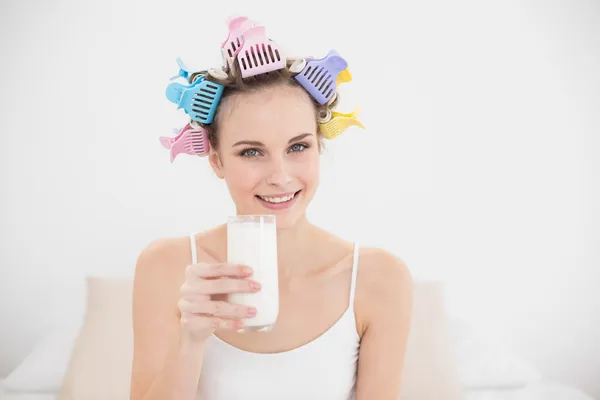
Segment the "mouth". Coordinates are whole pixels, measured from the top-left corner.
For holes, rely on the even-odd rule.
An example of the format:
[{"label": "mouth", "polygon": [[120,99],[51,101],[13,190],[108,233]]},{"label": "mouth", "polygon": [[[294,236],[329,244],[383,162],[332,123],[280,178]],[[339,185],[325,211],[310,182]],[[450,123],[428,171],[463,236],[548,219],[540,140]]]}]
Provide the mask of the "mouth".
[{"label": "mouth", "polygon": [[263,206],[269,209],[273,210],[277,210],[286,209],[291,207],[300,194],[301,190],[291,193],[279,194],[271,196],[265,196],[255,195],[255,196]]}]

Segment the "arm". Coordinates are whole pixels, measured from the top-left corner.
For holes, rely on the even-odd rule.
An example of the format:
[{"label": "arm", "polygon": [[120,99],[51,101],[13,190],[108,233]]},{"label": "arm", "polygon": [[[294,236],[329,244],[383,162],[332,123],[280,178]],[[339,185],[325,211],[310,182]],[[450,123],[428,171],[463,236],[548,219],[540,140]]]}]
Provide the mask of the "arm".
[{"label": "arm", "polygon": [[165,400],[174,399],[183,400],[194,399],[201,370],[204,343],[192,340],[180,327],[180,318],[177,306],[186,260],[177,260],[177,254],[185,254],[185,250],[175,251],[181,246],[163,241],[157,241],[149,246],[141,253],[136,266],[133,294],[133,311],[134,349],[131,380],[130,400]]},{"label": "arm", "polygon": [[362,292],[360,308],[364,317],[364,327],[359,355],[356,394],[356,400],[395,400],[399,399],[406,350],[412,313],[412,278],[406,265],[399,259],[387,253],[380,251],[367,258],[366,265],[358,271],[363,275],[359,287]]}]

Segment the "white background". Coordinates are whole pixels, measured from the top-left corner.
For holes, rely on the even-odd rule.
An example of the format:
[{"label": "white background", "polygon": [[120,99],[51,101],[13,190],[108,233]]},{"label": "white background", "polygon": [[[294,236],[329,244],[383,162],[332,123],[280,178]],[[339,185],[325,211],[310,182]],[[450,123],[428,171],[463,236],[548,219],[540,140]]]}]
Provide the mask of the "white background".
[{"label": "white background", "polygon": [[309,211],[312,221],[350,240],[391,250],[406,261],[416,279],[444,280],[451,314],[468,320],[536,364],[546,377],[574,385],[600,398],[600,210],[600,142],[600,3],[589,1],[419,1],[395,3],[394,12],[381,0],[360,3],[312,1],[294,3],[112,0],[12,1],[0,3],[1,49],[0,134],[1,199],[0,308],[0,377],[9,373],[50,325],[82,312],[85,275],[131,276],[138,252],[152,239],[205,229],[223,221],[234,210],[223,182],[213,176],[205,159],[180,156],[173,165],[157,139],[186,122],[184,114],[164,97],[168,78],[178,73],[177,56],[197,69],[220,65],[219,45],[227,34],[225,19],[231,14],[244,14],[265,24],[270,37],[280,43],[288,54],[322,56],[333,47],[348,60],[354,81],[341,87],[342,113],[362,105],[361,118],[368,130],[352,129],[326,146],[321,187]]}]

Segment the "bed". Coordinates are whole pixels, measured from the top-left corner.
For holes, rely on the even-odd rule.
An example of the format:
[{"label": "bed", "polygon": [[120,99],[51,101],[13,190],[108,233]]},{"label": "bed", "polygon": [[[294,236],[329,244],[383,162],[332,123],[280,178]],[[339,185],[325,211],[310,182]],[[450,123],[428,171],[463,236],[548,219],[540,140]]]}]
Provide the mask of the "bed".
[{"label": "bed", "polygon": [[4,389],[3,378],[0,382],[0,400],[56,400],[58,397],[56,393],[41,393],[20,391],[14,392]]},{"label": "bed", "polygon": [[[408,345],[402,394],[399,400],[596,400],[574,387],[546,379],[535,365],[491,338],[489,334],[480,332],[469,323],[447,317],[443,310],[443,296],[439,285],[416,282],[415,287],[413,325]],[[61,397],[71,400],[128,400],[130,371],[132,356],[131,294],[132,284],[130,280],[103,278],[89,278],[87,284],[87,310],[80,320],[67,318],[63,324],[58,324],[41,339],[5,379],[0,381],[0,400],[57,400]]]},{"label": "bed", "polygon": [[502,389],[486,389],[468,390],[466,393],[466,400],[593,400],[591,397],[576,389],[556,382],[546,382],[543,381],[529,384],[522,388]]},{"label": "bed", "polygon": [[[466,400],[594,400],[577,389],[560,384],[551,382],[537,382],[525,386],[521,388],[499,389],[479,389],[466,391]],[[58,400],[58,393],[53,393],[19,392],[4,391],[2,381],[0,381],[0,400]]]}]

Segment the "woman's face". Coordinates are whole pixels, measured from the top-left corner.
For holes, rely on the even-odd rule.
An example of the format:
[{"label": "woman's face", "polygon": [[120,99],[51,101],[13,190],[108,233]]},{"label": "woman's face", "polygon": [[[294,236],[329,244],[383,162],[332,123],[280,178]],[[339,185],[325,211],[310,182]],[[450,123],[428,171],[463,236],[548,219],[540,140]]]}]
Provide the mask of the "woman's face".
[{"label": "woman's face", "polygon": [[215,173],[226,181],[238,214],[276,214],[279,228],[290,227],[305,215],[305,211],[318,186],[320,153],[315,120],[314,108],[308,94],[300,88],[278,85],[257,92],[235,95],[224,101],[220,124],[218,152],[212,150],[209,158]]}]

